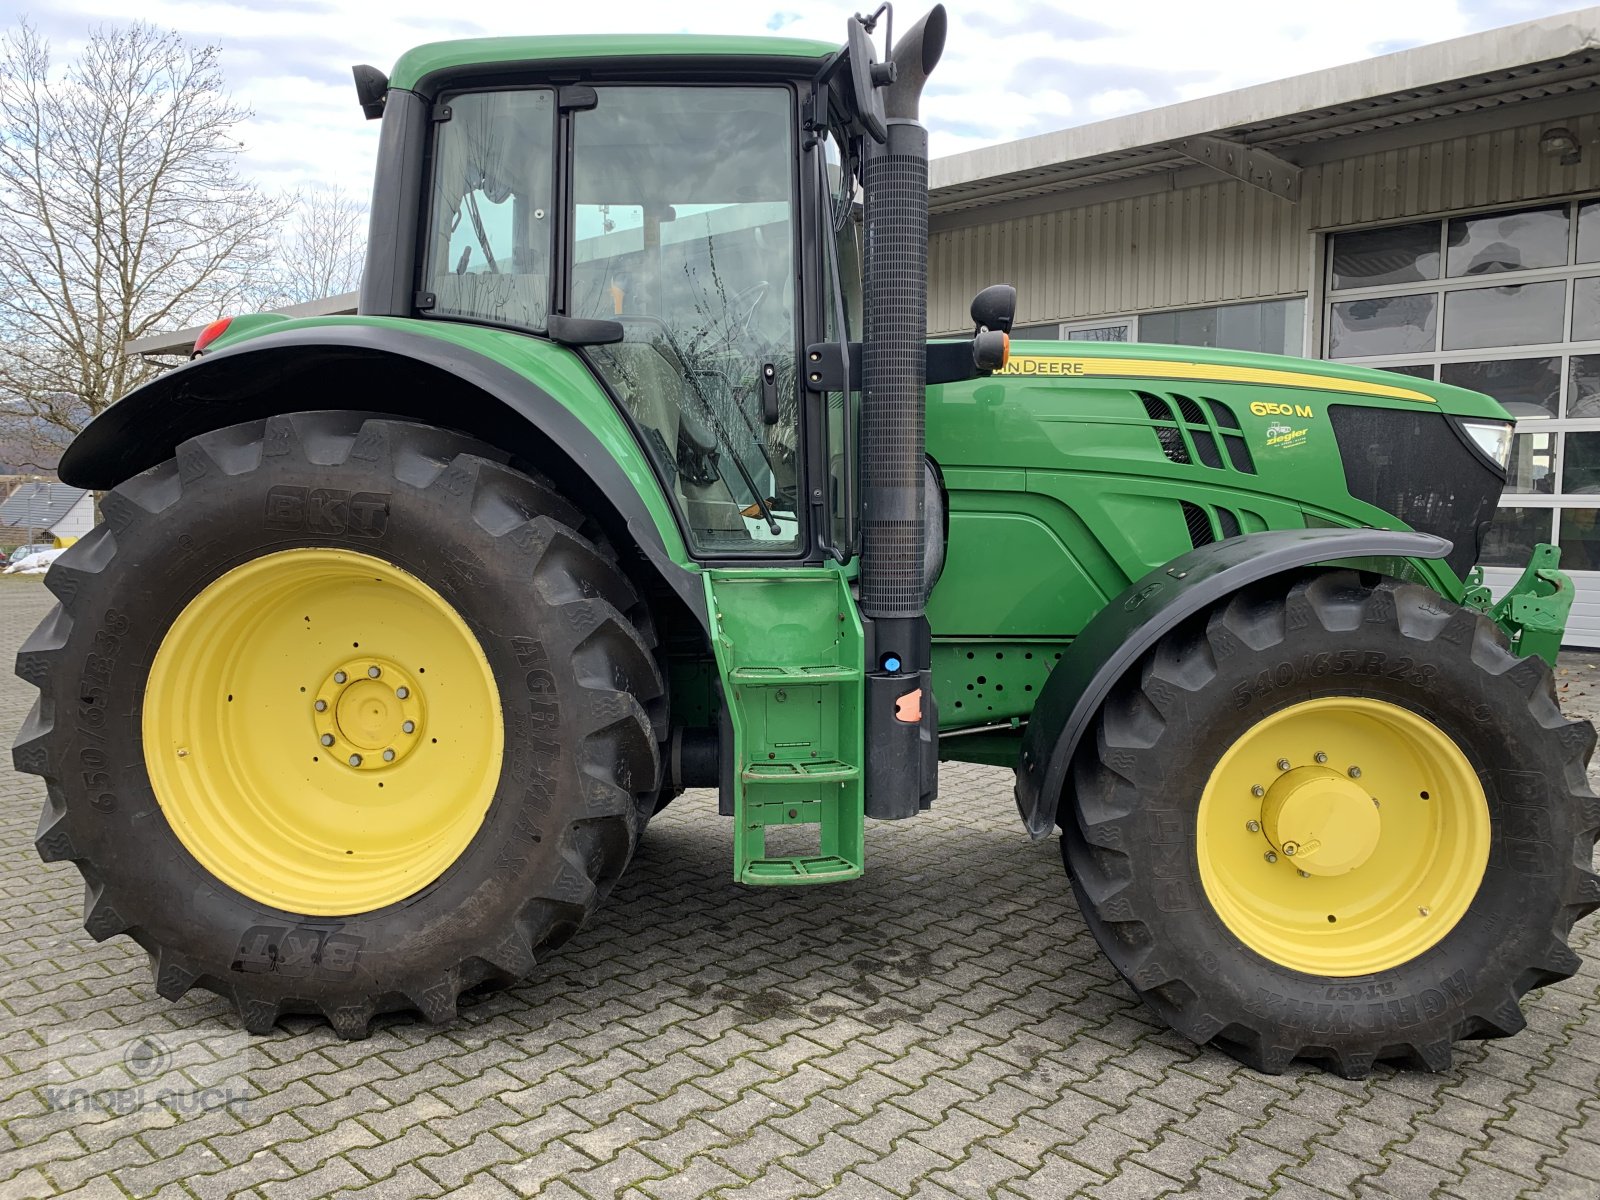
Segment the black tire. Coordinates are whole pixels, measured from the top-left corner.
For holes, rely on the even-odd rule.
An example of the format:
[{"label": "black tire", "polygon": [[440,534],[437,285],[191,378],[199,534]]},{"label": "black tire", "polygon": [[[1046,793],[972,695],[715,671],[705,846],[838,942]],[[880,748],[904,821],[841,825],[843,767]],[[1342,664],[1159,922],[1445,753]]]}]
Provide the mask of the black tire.
[{"label": "black tire", "polygon": [[[45,778],[48,795],[36,844],[42,859],[74,861],[86,881],[85,927],[97,941],[125,933],[150,952],[157,992],[172,1000],[196,986],[231,999],[249,1031],[266,1032],[284,1014],[321,1014],[343,1038],[363,1037],[376,1014],[413,1009],[435,1023],[453,1018],[461,992],[506,986],[528,976],[539,957],[571,936],[605,896],[628,861],[658,795],[666,699],[646,610],[625,575],[584,530],[585,516],[550,487],[505,465],[505,455],[449,431],[344,412],[320,412],[237,425],[183,443],[174,459],[125,482],[103,498],[104,523],[60,558],[45,581],[60,602],[18,653],[17,673],[41,692],[13,750],[16,768]],[[351,916],[309,917],[264,905],[216,880],[180,843],[162,813],[145,770],[140,699],[159,641],[186,603],[221,573],[263,554],[301,546],[352,549],[387,560],[426,582],[456,610],[479,641],[505,705],[505,762],[482,825],[445,873],[405,900]],[[334,505],[290,528],[267,520],[272,489],[335,489],[322,497],[368,492],[384,498],[380,516],[362,524]],[[528,645],[542,645],[559,716],[539,722],[512,701],[529,678]],[[108,760],[111,780],[91,788],[85,763]]]},{"label": "black tire", "polygon": [[[1585,773],[1596,739],[1591,725],[1562,717],[1548,666],[1537,658],[1516,658],[1488,618],[1446,602],[1429,588],[1349,571],[1319,571],[1246,589],[1170,634],[1128,674],[1107,701],[1075,761],[1061,849],[1082,913],[1099,944],[1135,992],[1173,1028],[1198,1044],[1212,1043],[1259,1071],[1281,1073],[1297,1058],[1318,1060],[1346,1077],[1361,1077],[1380,1060],[1400,1060],[1435,1071],[1447,1069],[1458,1039],[1509,1036],[1525,1025],[1518,999],[1530,989],[1571,976],[1581,963],[1566,942],[1574,921],[1600,906],[1600,882],[1591,871],[1600,810]],[[1195,820],[1202,789],[1224,751],[1260,719],[1291,704],[1330,695],[1369,696],[1420,713],[1452,737],[1480,776],[1488,800],[1491,842],[1487,870],[1464,918],[1433,947],[1389,970],[1348,979],[1303,974],[1257,955],[1230,932],[1209,902],[1199,873]],[[1304,670],[1307,663],[1341,664],[1340,651],[1346,672]]]}]

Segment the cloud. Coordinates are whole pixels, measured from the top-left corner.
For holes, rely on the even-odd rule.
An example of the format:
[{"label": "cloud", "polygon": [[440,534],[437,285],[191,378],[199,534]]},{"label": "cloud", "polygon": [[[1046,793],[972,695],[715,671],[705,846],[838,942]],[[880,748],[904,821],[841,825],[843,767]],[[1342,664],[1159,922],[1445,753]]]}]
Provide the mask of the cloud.
[{"label": "cloud", "polygon": [[[1566,0],[1346,0],[1337,6],[1286,6],[1279,0],[1232,0],[1207,6],[1188,0],[1145,0],[1120,7],[1081,0],[949,0],[951,28],[944,60],[924,100],[936,156],[1370,57],[1374,54],[1564,10]],[[386,70],[411,45],[448,38],[529,33],[621,31],[763,34],[842,40],[847,16],[867,7],[858,0],[821,0],[803,7],[757,6],[745,0],[702,0],[694,5],[663,5],[657,0],[613,0],[603,7],[486,0],[451,7],[432,0],[145,0],[134,9],[124,0],[0,0],[0,28],[27,14],[51,38],[58,62],[72,54],[92,25],[138,17],[223,47],[223,67],[236,97],[256,114],[238,134],[246,147],[240,166],[273,190],[327,182],[361,195],[370,188],[379,125],[362,120],[348,69],[366,61]],[[901,29],[920,9],[908,2],[895,13]]]}]

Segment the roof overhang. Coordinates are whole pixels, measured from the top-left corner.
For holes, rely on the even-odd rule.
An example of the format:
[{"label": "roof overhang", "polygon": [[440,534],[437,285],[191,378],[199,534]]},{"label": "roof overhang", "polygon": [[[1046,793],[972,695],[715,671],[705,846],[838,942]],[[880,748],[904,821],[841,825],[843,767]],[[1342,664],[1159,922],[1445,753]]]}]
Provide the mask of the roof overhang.
[{"label": "roof overhang", "polygon": [[935,159],[930,168],[931,209],[937,215],[1203,166],[1239,176],[1291,200],[1295,166],[1325,157],[1335,139],[1468,116],[1508,105],[1565,97],[1592,106],[1600,79],[1600,7],[1591,7],[1218,95]]},{"label": "roof overhang", "polygon": [[[166,333],[148,335],[125,343],[125,354],[154,357],[180,355],[185,356],[192,354],[194,343],[205,326],[200,325]],[[352,314],[356,312],[359,293],[350,292],[340,295],[322,298],[269,311],[297,318]]]}]

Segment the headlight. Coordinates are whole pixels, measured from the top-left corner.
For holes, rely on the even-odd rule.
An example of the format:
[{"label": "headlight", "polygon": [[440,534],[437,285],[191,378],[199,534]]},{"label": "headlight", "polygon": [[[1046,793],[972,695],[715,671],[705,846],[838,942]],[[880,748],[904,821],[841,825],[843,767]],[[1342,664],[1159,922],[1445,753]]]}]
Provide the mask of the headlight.
[{"label": "headlight", "polygon": [[1458,419],[1459,426],[1482,452],[1503,471],[1508,470],[1514,425],[1510,422]]}]

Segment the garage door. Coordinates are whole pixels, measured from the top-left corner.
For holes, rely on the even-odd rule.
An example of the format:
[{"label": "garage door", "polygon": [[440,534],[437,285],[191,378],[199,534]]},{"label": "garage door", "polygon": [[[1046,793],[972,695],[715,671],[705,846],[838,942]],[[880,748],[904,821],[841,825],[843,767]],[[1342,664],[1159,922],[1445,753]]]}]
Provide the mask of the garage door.
[{"label": "garage door", "polygon": [[1517,419],[1509,481],[1483,554],[1487,580],[1499,590],[1514,580],[1536,542],[1555,541],[1580,590],[1567,634],[1570,645],[1600,646],[1600,199],[1489,211],[1329,235],[1322,352],[1327,357],[1455,384],[1494,395]]}]

